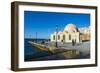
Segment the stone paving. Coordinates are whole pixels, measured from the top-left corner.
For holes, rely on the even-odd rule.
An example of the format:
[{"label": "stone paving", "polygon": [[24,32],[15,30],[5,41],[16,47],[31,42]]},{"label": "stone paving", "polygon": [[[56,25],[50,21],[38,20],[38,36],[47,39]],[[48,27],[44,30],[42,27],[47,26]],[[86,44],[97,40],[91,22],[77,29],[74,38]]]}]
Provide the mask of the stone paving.
[{"label": "stone paving", "polygon": [[[82,56],[89,58],[90,56],[90,41],[88,41],[84,42],[76,43],[73,47],[72,43],[59,43],[58,41],[57,45],[58,43],[58,48],[68,49],[67,50],[69,49],[70,51],[71,49],[74,50],[72,49],[80,51]],[[48,44],[50,46],[54,46],[56,44],[53,42]]]},{"label": "stone paving", "polygon": [[[87,42],[76,43],[74,46],[72,46],[72,43],[58,43],[58,52],[59,50],[66,50],[64,52],[54,53],[49,56],[41,57],[40,58],[37,58],[32,60],[57,60],[57,59],[60,60],[60,59],[86,59],[86,58],[90,58],[90,42],[88,41]],[[48,44],[45,44],[46,46],[48,46],[48,47],[54,47],[55,43],[51,42],[48,43]],[[71,53],[69,53],[70,51],[72,51],[72,50],[76,50],[76,52],[78,52],[78,55],[76,55],[76,53],[75,54],[76,56],[74,56],[74,53],[71,54]],[[68,50],[70,50],[69,52]],[[56,51],[57,51],[57,50]],[[69,53],[69,54],[68,53]],[[79,54],[80,53],[80,54]]]},{"label": "stone paving", "polygon": [[62,45],[60,44],[57,46],[67,49],[74,49],[78,50],[82,52],[89,53],[90,51],[90,42],[84,42],[80,43],[76,43],[73,47],[71,43],[66,43]]}]

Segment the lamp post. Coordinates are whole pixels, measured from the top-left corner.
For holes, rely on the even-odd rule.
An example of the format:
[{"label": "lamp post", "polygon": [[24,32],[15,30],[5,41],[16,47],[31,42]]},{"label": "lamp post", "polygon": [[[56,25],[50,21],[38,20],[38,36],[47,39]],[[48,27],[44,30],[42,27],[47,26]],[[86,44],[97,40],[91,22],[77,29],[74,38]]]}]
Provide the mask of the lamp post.
[{"label": "lamp post", "polygon": [[36,44],[37,42],[37,31],[36,33]]},{"label": "lamp post", "polygon": [[58,47],[57,41],[57,37],[58,29],[58,25],[56,25],[56,47]]}]

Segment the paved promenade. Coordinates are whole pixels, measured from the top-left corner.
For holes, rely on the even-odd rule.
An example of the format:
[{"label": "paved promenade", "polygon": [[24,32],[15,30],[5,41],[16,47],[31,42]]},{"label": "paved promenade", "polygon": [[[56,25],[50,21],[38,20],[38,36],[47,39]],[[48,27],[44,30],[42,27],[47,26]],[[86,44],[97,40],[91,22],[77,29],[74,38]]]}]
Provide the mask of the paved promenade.
[{"label": "paved promenade", "polygon": [[[58,43],[58,47],[56,49],[55,47],[55,43],[51,42],[43,44],[40,45],[44,45],[48,48],[49,48],[50,53],[52,51],[51,55],[37,58],[33,59],[33,61],[36,60],[55,60],[60,59],[58,60],[63,59],[81,59],[90,58],[90,42],[89,41],[87,42],[77,43],[73,46],[72,47],[72,43]],[[44,49],[46,49],[45,47]]]},{"label": "paved promenade", "polygon": [[89,57],[90,51],[90,42],[88,41],[89,42],[76,43],[75,47],[74,45],[73,47],[71,43],[66,43],[62,45],[58,45],[61,47],[67,49],[73,49],[77,50],[81,52],[83,56],[85,56]]}]

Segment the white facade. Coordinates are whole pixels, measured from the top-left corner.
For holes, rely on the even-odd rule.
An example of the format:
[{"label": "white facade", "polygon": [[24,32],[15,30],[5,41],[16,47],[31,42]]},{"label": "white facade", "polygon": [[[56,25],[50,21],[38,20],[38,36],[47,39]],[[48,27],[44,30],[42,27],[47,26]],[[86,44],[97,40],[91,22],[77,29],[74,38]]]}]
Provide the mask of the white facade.
[{"label": "white facade", "polygon": [[[79,29],[73,24],[68,24],[64,29],[64,31],[60,32],[62,31],[56,32],[53,33],[53,35],[52,33],[50,38],[51,42],[57,42],[55,41],[60,42],[67,42],[71,43],[73,41],[78,42],[76,43],[82,42],[82,38],[80,37],[80,33]],[[84,30],[85,32],[84,33],[87,31],[90,35],[90,30]],[[81,36],[85,36],[83,35],[81,35]]]}]

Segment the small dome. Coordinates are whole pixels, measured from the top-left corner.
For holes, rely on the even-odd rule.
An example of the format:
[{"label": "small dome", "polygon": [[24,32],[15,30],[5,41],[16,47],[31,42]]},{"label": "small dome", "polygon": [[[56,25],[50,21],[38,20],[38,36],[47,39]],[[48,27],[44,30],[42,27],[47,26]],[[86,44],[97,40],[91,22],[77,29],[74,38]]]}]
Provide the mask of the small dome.
[{"label": "small dome", "polygon": [[64,31],[71,32],[77,32],[78,30],[75,24],[68,24],[64,29]]},{"label": "small dome", "polygon": [[55,34],[56,34],[56,32],[52,33]]},{"label": "small dome", "polygon": [[59,30],[58,34],[62,34],[61,30],[60,32]]}]

